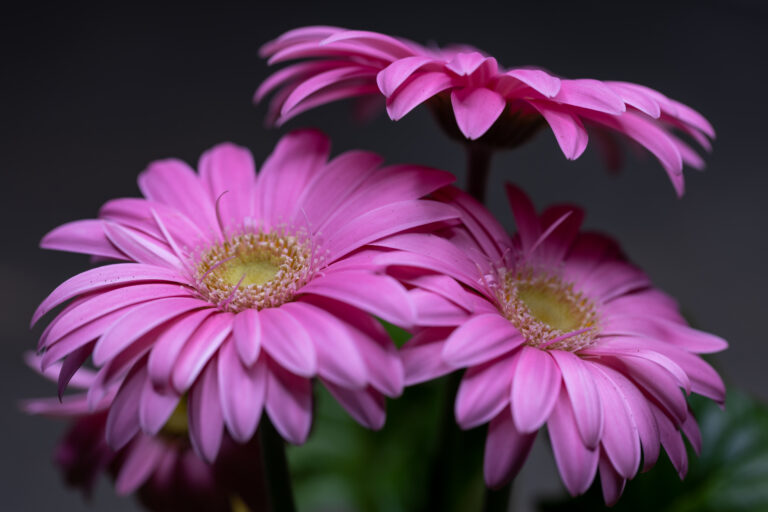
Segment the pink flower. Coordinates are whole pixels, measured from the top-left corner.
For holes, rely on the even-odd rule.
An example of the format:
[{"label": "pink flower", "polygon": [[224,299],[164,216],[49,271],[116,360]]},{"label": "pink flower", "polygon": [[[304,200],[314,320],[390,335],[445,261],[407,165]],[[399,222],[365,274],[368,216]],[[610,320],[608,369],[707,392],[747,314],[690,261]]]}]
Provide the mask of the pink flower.
[{"label": "pink flower", "polygon": [[669,175],[679,195],[683,193],[682,163],[701,169],[704,164],[699,155],[673,132],[682,132],[709,152],[715,133],[709,122],[698,112],[647,87],[631,83],[588,79],[563,79],[537,68],[527,67],[507,69],[499,66],[496,60],[471,47],[426,48],[414,42],[377,33],[322,26],[310,26],[289,31],[262,47],[261,52],[273,64],[298,59],[314,59],[293,64],[275,73],[262,83],[255,95],[256,102],[277,89],[270,108],[270,118],[280,124],[311,108],[343,98],[383,94],[386,99],[386,108],[391,119],[398,120],[420,104],[428,104],[448,132],[464,140],[476,140],[491,147],[513,147],[527,140],[546,121],[567,159],[577,159],[587,147],[588,136],[585,125],[593,129],[593,133],[606,143],[608,156],[617,153],[612,134],[621,134],[655,154]]},{"label": "pink flower", "polygon": [[308,437],[312,414],[312,379],[317,376],[357,421],[370,428],[381,428],[385,418],[385,396],[399,396],[403,385],[403,369],[396,349],[375,316],[405,328],[414,323],[414,308],[408,291],[393,278],[376,272],[365,244],[405,230],[455,217],[455,209],[443,203],[418,199],[454,180],[449,173],[415,166],[379,168],[380,156],[360,151],[348,152],[328,162],[329,140],[315,131],[298,131],[283,137],[256,176],[251,153],[230,143],[217,146],[201,156],[198,174],[178,159],[153,162],[139,177],[139,186],[146,199],[125,198],[106,202],[96,220],[81,220],[60,226],[44,237],[41,247],[90,254],[96,257],[128,261],[94,268],[65,281],[44,300],[33,316],[33,324],[53,308],[70,301],[43,332],[39,345],[43,371],[63,360],[58,377],[60,395],[75,370],[90,357],[99,371],[88,389],[87,400],[92,407],[109,402],[106,437],[113,449],[120,449],[141,430],[151,436],[159,432],[186,393],[191,442],[207,461],[216,458],[224,428],[240,443],[252,438],[264,408],[281,436],[293,443],[302,443]]},{"label": "pink flower", "polygon": [[[39,399],[26,401],[23,405],[26,412],[64,418],[72,424],[56,448],[54,459],[68,484],[81,489],[89,497],[99,476],[108,473],[114,477],[116,490],[119,495],[127,495],[135,492],[147,509],[156,511],[189,510],[231,511],[234,502],[246,503],[253,510],[261,510],[265,506],[266,492],[259,484],[263,480],[259,447],[255,440],[245,445],[236,445],[229,436],[224,435],[221,453],[214,464],[209,464],[200,459],[191,447],[187,437],[187,425],[182,406],[176,410],[164,428],[153,437],[139,431],[124,447],[117,451],[110,449],[105,439],[109,411],[107,402],[92,412],[87,404],[87,395],[67,395],[60,403],[58,399]],[[95,372],[81,368],[70,382],[73,387],[88,389],[96,377]],[[34,368],[39,368],[39,358],[28,354],[27,361]],[[53,380],[57,379],[56,367],[45,373]]]},{"label": "pink flower", "polygon": [[467,429],[489,422],[484,467],[486,484],[498,487],[514,477],[524,462],[539,429],[546,423],[559,472],[569,492],[575,496],[587,490],[599,466],[605,501],[613,504],[641,464],[645,471],[655,464],[662,444],[682,478],[688,466],[681,428],[697,451],[701,448],[698,428],[681,391],[697,393],[723,403],[725,390],[719,375],[696,354],[722,351],[728,344],[718,337],[688,327],[673,299],[653,287],[644,273],[623,258],[616,243],[600,234],[579,232],[583,214],[577,207],[555,205],[537,216],[530,201],[518,188],[508,186],[508,194],[519,232],[511,239],[485,209],[466,194],[449,187],[438,195],[461,210],[466,229],[449,228],[445,238],[427,234],[402,234],[376,244],[392,251],[377,258],[377,262],[401,269],[421,270],[424,284],[437,272],[450,276],[471,291],[464,293],[432,286],[431,291],[443,294],[443,303],[425,302],[419,317],[432,319],[433,326],[422,330],[402,348],[407,384],[425,381],[460,368],[467,368],[456,397],[455,414],[460,427]]}]

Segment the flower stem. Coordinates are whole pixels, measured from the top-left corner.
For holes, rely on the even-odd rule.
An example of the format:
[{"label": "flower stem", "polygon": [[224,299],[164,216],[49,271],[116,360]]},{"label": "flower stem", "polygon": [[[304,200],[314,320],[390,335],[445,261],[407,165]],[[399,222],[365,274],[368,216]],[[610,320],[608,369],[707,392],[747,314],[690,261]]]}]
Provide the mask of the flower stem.
[{"label": "flower stem", "polygon": [[265,414],[261,420],[259,431],[266,482],[272,512],[294,512],[295,508],[292,491],[290,474],[288,468],[285,453],[285,442]]},{"label": "flower stem", "polygon": [[467,192],[481,203],[484,203],[487,184],[490,168],[492,150],[487,146],[475,143],[469,143],[466,145],[467,151]]}]

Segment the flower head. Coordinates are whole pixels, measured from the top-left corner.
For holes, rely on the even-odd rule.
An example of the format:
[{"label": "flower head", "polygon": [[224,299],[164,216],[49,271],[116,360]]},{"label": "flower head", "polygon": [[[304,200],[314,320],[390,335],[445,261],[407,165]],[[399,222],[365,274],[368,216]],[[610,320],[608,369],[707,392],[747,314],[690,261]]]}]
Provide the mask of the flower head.
[{"label": "flower head", "polygon": [[443,190],[438,195],[461,210],[466,229],[448,228],[445,238],[424,234],[401,234],[379,244],[392,251],[377,258],[377,262],[399,268],[422,269],[424,282],[435,271],[452,277],[469,290],[464,294],[444,289],[444,303],[424,302],[420,317],[437,319],[402,348],[407,384],[424,381],[460,368],[467,368],[456,397],[455,414],[462,429],[489,423],[484,470],[488,486],[498,486],[513,478],[525,460],[538,430],[546,424],[557,464],[566,488],[574,495],[586,492],[599,466],[606,503],[616,502],[626,481],[635,475],[641,463],[646,470],[655,464],[662,444],[682,478],[688,465],[681,429],[698,451],[698,428],[680,388],[723,402],[725,389],[719,375],[696,354],[720,351],[728,345],[719,337],[690,328],[681,316],[673,299],[653,287],[643,272],[625,260],[615,242],[600,234],[579,232],[583,214],[578,208],[558,204],[537,216],[530,201],[519,189],[509,186],[508,193],[519,232],[511,238],[480,204],[454,188]]},{"label": "flower head", "polygon": [[108,402],[107,439],[114,449],[120,449],[140,430],[152,436],[161,430],[183,397],[187,395],[190,440],[207,461],[215,459],[225,426],[234,439],[243,443],[252,437],[264,408],[280,434],[291,443],[302,443],[309,433],[312,413],[311,378],[318,377],[356,420],[372,429],[383,426],[385,397],[401,394],[404,373],[395,347],[376,317],[404,327],[414,324],[414,308],[409,293],[398,281],[376,270],[366,244],[402,231],[456,217],[455,209],[444,203],[419,199],[454,180],[450,173],[414,166],[379,167],[380,157],[366,152],[348,152],[328,162],[329,142],[321,133],[303,130],[283,137],[257,176],[250,152],[229,143],[216,146],[201,157],[198,174],[178,159],[154,162],[138,179],[145,199],[117,199],[104,204],[98,219],[72,222],[54,230],[43,238],[42,246],[128,262],[95,267],[64,282],[45,299],[34,314],[33,323],[53,308],[70,301],[43,332],[39,345],[43,370],[63,361],[58,377],[60,395],[75,370],[90,358],[99,370],[86,395],[92,408]]},{"label": "flower head", "polygon": [[[237,444],[227,435],[223,436],[221,454],[214,464],[208,464],[195,453],[189,442],[183,400],[162,429],[154,437],[139,431],[121,450],[113,450],[106,442],[105,435],[108,419],[108,402],[91,411],[85,395],[67,395],[61,402],[57,399],[36,399],[26,401],[23,406],[27,412],[58,417],[71,422],[67,432],[56,447],[54,458],[68,485],[81,489],[86,496],[90,495],[99,476],[109,473],[114,479],[118,495],[127,495],[135,492],[146,508],[153,511],[186,510],[224,511],[241,510],[235,505],[243,503],[243,510],[262,510],[266,502],[266,490],[260,486],[261,456],[258,443],[254,440],[244,445]],[[86,390],[96,377],[95,372],[81,368],[72,379],[71,386]],[[27,353],[27,361],[33,368],[40,369],[39,357]],[[46,372],[47,376],[56,381],[58,368],[53,367]]]},{"label": "flower head", "polygon": [[273,74],[256,90],[256,101],[277,90],[270,107],[270,118],[280,124],[311,108],[343,98],[383,94],[390,118],[397,121],[420,104],[428,104],[448,133],[464,140],[472,140],[493,147],[514,147],[526,141],[544,124],[548,124],[567,159],[576,159],[584,152],[588,141],[587,126],[607,146],[609,155],[617,154],[613,134],[621,134],[655,154],[669,175],[679,195],[683,193],[682,167],[684,163],[697,168],[703,167],[703,160],[674,131],[683,133],[707,150],[711,149],[710,140],[715,135],[711,124],[696,111],[645,86],[624,82],[560,78],[542,69],[530,67],[502,68],[493,57],[471,47],[426,48],[414,42],[378,33],[320,26],[310,26],[289,31],[263,46],[262,53],[273,64],[298,59],[314,59],[293,64]]}]

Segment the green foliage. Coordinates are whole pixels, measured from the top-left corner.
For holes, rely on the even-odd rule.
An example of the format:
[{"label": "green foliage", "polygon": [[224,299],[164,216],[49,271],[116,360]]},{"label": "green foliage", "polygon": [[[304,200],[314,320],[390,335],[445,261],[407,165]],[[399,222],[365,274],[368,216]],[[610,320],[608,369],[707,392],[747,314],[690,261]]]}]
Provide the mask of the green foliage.
[{"label": "green foliage", "polygon": [[[697,396],[691,397],[691,404],[695,411],[702,431],[703,443],[702,456],[698,457],[689,449],[690,470],[685,480],[680,481],[670,462],[662,457],[656,467],[629,482],[622,498],[611,510],[617,512],[768,512],[768,407],[738,392],[730,392],[727,397],[726,410],[722,411],[710,401]],[[539,507],[542,512],[571,512],[604,510],[598,478],[590,491],[582,497],[544,503]]]},{"label": "green foliage", "polygon": [[[438,484],[450,508],[440,510],[479,510],[483,490],[481,467],[484,429],[467,432],[453,432],[448,435],[459,436],[448,454],[439,458],[436,453],[443,428],[442,423],[446,408],[447,379],[443,378],[429,383],[408,388],[402,397],[390,402],[386,426],[380,432],[372,432],[358,425],[320,385],[316,387],[314,428],[308,442],[301,447],[288,447],[288,457],[298,509],[302,512],[322,511],[389,512],[432,510],[430,488]],[[440,473],[448,482],[432,482],[436,460],[443,466]]]}]

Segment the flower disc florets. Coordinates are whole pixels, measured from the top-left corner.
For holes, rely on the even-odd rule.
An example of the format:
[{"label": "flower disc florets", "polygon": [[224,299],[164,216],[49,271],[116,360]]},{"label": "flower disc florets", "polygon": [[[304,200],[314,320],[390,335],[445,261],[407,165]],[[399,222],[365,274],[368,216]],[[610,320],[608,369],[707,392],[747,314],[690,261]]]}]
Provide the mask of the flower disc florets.
[{"label": "flower disc florets", "polygon": [[209,301],[225,311],[238,312],[248,309],[261,309],[278,306],[292,300],[297,291],[310,280],[323,259],[317,256],[308,237],[303,233],[290,234],[285,228],[270,232],[259,231],[239,234],[202,252],[196,265],[195,276],[199,291]]},{"label": "flower disc florets", "polygon": [[500,286],[497,291],[499,306],[503,315],[525,336],[525,344],[537,348],[576,351],[591,345],[596,337],[597,313],[593,303],[581,293],[575,290],[572,284],[564,282],[555,275],[535,271],[527,269],[515,271],[502,271],[500,277]]}]

